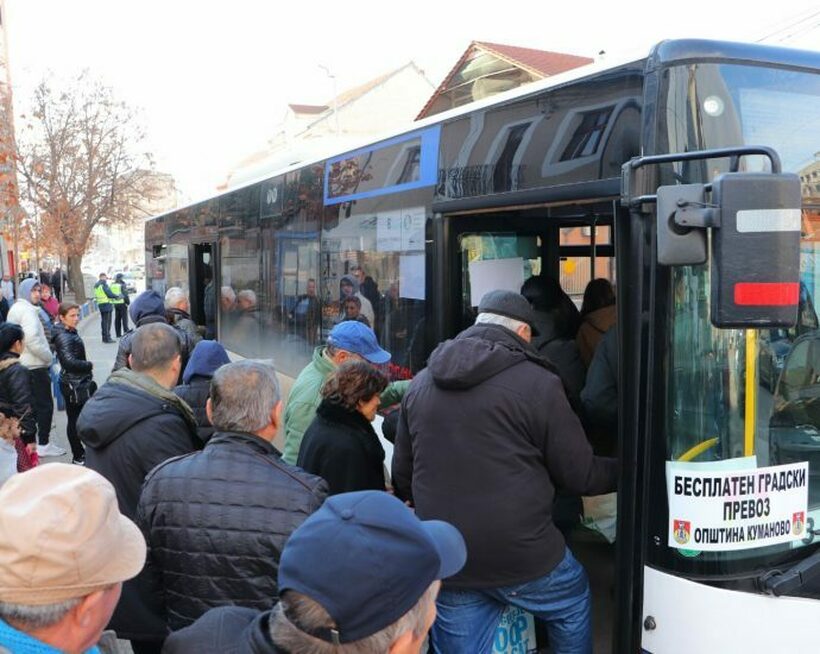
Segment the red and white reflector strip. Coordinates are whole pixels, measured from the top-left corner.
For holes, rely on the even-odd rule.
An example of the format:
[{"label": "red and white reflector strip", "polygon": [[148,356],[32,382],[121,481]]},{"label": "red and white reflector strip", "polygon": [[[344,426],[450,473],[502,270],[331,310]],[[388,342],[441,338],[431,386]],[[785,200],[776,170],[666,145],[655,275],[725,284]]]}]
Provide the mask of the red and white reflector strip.
[{"label": "red and white reflector strip", "polygon": [[780,283],[776,282],[760,283],[741,282],[734,285],[734,303],[739,306],[786,306],[797,305],[799,300],[799,283]]},{"label": "red and white reflector strip", "polygon": [[745,233],[801,231],[801,209],[758,209],[756,210],[739,210],[736,215],[736,227],[738,232]]}]

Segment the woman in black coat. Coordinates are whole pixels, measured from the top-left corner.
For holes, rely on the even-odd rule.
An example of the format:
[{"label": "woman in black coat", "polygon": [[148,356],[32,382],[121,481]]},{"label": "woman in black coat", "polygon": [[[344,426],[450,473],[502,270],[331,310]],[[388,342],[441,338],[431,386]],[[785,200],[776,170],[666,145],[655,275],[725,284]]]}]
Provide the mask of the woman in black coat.
[{"label": "woman in black coat", "polygon": [[385,490],[384,459],[385,453],[371,424],[378,408],[380,393],[386,388],[388,381],[383,373],[365,361],[352,361],[340,365],[325,382],[321,389],[322,401],[317,409],[316,416],[305,433],[296,464],[310,473],[321,476],[328,482],[330,495],[361,490]]},{"label": "woman in black coat", "polygon": [[59,322],[55,325],[53,343],[61,366],[60,381],[60,389],[65,399],[67,422],[67,436],[72,452],[73,463],[81,465],[85,464],[85,450],[77,432],[77,420],[84,405],[96,388],[92,376],[93,363],[87,360],[83,341],[76,329],[80,319],[80,309],[78,305],[70,302],[62,302],[58,309]]},{"label": "woman in black coat", "polygon": [[24,332],[18,324],[6,322],[0,325],[0,410],[8,417],[19,418],[20,438],[30,453],[36,452],[36,421],[32,405],[31,379],[29,370],[18,361],[23,348]]}]

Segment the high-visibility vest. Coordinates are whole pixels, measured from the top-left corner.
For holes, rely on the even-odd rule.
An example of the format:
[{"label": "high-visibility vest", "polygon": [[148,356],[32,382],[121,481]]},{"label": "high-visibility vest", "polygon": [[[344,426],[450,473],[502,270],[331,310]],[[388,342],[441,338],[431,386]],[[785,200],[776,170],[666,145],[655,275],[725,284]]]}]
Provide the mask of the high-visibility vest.
[{"label": "high-visibility vest", "polygon": [[111,299],[106,295],[103,284],[97,284],[94,288],[94,292],[96,301],[98,305],[101,305],[111,303]]},{"label": "high-visibility vest", "polygon": [[115,294],[121,297],[118,299],[111,299],[110,302],[115,305],[120,304],[124,304],[123,291],[122,285],[116,282],[109,285],[110,290]]}]

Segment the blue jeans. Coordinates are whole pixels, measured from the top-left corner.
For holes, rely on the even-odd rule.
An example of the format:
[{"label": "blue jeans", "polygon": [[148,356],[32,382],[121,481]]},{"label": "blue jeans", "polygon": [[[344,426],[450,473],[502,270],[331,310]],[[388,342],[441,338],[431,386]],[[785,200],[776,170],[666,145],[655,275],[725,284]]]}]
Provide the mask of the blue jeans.
[{"label": "blue jeans", "polygon": [[590,588],[585,570],[566,548],[564,558],[549,574],[523,583],[504,587],[477,589],[442,589],[437,600],[437,617],[430,634],[432,649],[437,654],[491,654],[498,621],[506,605],[512,605],[522,608],[545,622],[549,634],[551,651],[557,654],[592,654],[591,605]]}]

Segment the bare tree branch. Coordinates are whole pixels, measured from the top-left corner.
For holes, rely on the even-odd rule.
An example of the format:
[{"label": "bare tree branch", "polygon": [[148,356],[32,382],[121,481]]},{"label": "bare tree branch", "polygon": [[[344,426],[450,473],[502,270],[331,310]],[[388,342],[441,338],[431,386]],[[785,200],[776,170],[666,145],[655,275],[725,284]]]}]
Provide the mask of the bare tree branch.
[{"label": "bare tree branch", "polygon": [[71,282],[79,300],[84,300],[81,266],[83,256],[90,246],[94,228],[99,225],[121,225],[139,219],[160,191],[152,184],[151,157],[140,152],[145,136],[135,111],[115,97],[112,89],[93,79],[85,72],[68,84],[58,82],[52,78],[45,78],[34,91],[31,112],[17,139],[17,172],[23,183],[23,197],[31,215],[37,216],[35,239],[68,257]]}]

